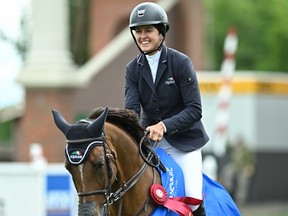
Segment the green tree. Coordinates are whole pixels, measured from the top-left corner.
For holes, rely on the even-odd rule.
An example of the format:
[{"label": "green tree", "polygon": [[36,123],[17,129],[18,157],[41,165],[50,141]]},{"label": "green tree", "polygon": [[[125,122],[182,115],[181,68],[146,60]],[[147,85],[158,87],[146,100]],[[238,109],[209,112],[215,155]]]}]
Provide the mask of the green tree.
[{"label": "green tree", "polygon": [[90,25],[89,18],[90,0],[69,0],[70,18],[70,45],[72,54],[74,61],[77,65],[83,65],[89,58],[89,48],[90,44],[89,43],[89,23]]},{"label": "green tree", "polygon": [[6,34],[5,32],[0,29],[0,39],[9,43],[13,46],[20,56],[22,60],[25,60],[26,52],[29,45],[30,37],[30,33],[28,16],[27,14],[23,14],[21,17],[20,22],[20,32],[21,30],[20,36],[17,37],[19,38],[14,39]]},{"label": "green tree", "polygon": [[288,58],[288,32],[287,21],[288,1],[282,0],[271,0],[267,1],[259,0],[243,0],[239,1],[225,0],[213,0],[215,1],[205,0],[205,6],[208,16],[207,29],[207,49],[209,54],[209,58],[212,58],[212,65],[210,69],[219,69],[223,58],[223,42],[229,27],[235,27],[238,33],[239,41],[236,57],[237,61],[237,70],[251,70],[274,71],[279,71],[288,72],[288,65],[286,62]]}]

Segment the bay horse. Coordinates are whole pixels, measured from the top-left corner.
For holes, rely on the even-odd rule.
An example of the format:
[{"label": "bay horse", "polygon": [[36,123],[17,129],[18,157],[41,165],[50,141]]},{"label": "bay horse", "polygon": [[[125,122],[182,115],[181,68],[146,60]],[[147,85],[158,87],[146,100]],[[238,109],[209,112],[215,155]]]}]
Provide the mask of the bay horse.
[{"label": "bay horse", "polygon": [[147,165],[140,153],[138,144],[144,136],[144,129],[139,125],[137,115],[131,111],[111,108],[105,110],[101,108],[95,110],[89,115],[89,119],[80,121],[73,125],[68,124],[61,114],[54,110],[52,111],[56,125],[65,134],[67,141],[65,166],[72,176],[79,198],[79,203],[78,210],[79,216],[118,215],[149,215],[156,206],[149,198],[148,192],[151,185],[155,183],[161,184],[159,173],[155,171],[155,167]]},{"label": "bay horse", "polygon": [[[55,110],[52,110],[55,123],[58,128],[66,136],[65,161],[65,167],[70,173],[79,198],[78,211],[78,216],[130,216],[167,215],[171,216],[180,215],[193,215],[186,204],[200,204],[202,200],[187,199],[185,195],[183,178],[181,169],[177,171],[177,164],[173,161],[168,164],[169,158],[165,158],[166,162],[165,166],[159,158],[159,153],[154,151],[155,147],[147,137],[147,133],[144,128],[140,126],[138,115],[132,111],[126,109],[112,108],[96,108],[90,113],[87,119],[80,120],[74,124],[69,124],[61,114]],[[240,216],[240,213],[230,196],[223,187],[203,174],[203,191],[208,192],[204,203],[207,216],[221,215]],[[167,180],[169,193],[162,187],[165,176],[168,176]],[[206,208],[211,206],[210,210]]]}]

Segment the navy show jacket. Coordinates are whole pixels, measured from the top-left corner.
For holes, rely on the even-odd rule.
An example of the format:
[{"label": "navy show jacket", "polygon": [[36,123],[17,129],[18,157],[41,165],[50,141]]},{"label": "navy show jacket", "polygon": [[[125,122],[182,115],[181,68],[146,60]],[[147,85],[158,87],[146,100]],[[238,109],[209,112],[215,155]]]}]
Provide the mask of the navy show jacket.
[{"label": "navy show jacket", "polygon": [[178,51],[163,45],[161,52],[155,83],[153,83],[151,72],[148,62],[144,54],[140,54],[128,63],[126,67],[125,82],[125,108],[132,110],[139,114],[141,119],[141,124],[145,127],[155,124],[161,121],[165,124],[167,130],[163,137],[174,147],[184,151],[191,151],[199,148],[203,146],[208,142],[209,138],[205,131],[201,121],[202,115],[202,109],[201,100],[197,77],[190,58],[184,54]]}]

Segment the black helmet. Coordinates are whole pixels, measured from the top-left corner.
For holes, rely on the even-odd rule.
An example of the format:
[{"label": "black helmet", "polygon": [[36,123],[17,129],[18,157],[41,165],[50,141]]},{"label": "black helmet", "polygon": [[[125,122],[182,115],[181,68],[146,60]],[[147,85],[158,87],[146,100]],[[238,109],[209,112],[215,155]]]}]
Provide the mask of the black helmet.
[{"label": "black helmet", "polygon": [[136,6],[132,11],[130,15],[129,27],[132,31],[136,26],[151,25],[159,26],[163,25],[164,26],[164,30],[165,32],[159,32],[162,33],[164,37],[166,32],[167,32],[168,32],[169,28],[169,23],[167,15],[163,8],[157,4],[152,2],[145,2]]}]

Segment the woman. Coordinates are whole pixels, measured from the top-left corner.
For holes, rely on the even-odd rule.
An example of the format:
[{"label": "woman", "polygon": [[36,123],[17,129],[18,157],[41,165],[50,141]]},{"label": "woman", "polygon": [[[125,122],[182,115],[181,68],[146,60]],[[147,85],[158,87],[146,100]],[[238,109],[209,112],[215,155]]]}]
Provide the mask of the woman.
[{"label": "woman", "polygon": [[[201,100],[197,78],[191,60],[185,55],[176,50],[169,48],[164,45],[165,36],[169,28],[169,24],[167,15],[163,8],[156,4],[151,2],[147,2],[137,5],[131,12],[129,25],[132,36],[141,53],[129,62],[126,67],[125,82],[125,108],[133,110],[140,115],[141,123],[146,129],[150,131],[149,138],[155,141],[159,142],[159,147],[163,148],[181,167],[184,175],[186,196],[202,199],[202,156],[201,149],[209,140],[201,121],[202,115]],[[194,216],[202,215],[206,215],[203,204],[196,206],[190,206]]]}]

